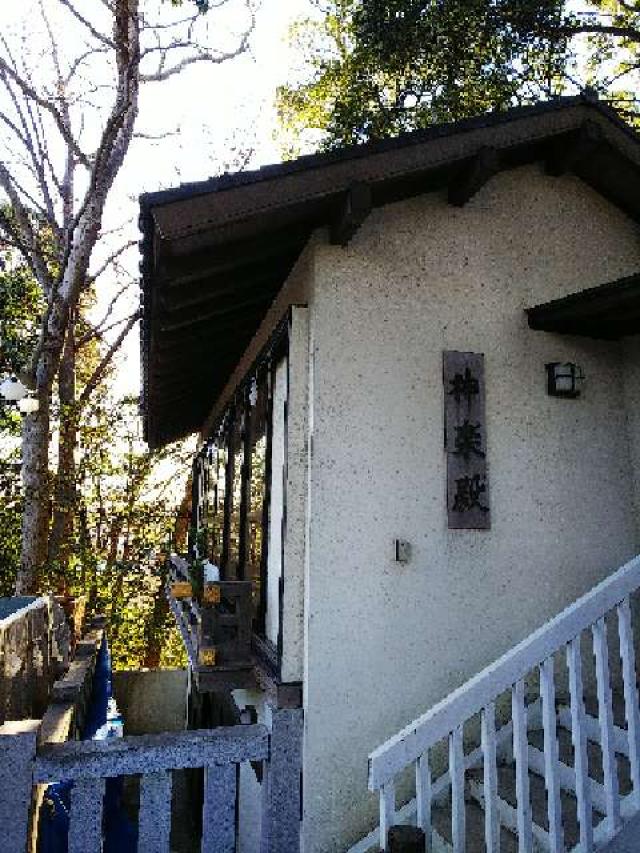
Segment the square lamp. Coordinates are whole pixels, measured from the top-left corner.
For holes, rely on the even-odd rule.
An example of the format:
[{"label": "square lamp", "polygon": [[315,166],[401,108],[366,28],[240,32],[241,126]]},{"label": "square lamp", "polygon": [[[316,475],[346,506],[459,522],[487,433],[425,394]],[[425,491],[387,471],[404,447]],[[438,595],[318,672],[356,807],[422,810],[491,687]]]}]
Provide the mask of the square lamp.
[{"label": "square lamp", "polygon": [[568,362],[553,362],[546,364],[547,378],[547,391],[550,396],[574,399],[580,396],[584,379],[584,375],[582,370],[578,365]]}]

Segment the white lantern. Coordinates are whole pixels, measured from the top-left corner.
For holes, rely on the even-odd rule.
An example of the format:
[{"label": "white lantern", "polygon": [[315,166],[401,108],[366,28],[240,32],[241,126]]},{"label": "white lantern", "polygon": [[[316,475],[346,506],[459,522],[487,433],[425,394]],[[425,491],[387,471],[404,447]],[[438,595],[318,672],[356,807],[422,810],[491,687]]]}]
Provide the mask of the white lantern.
[{"label": "white lantern", "polygon": [[21,400],[27,395],[28,391],[26,387],[15,377],[10,377],[0,384],[0,395],[8,401],[13,401],[13,402]]},{"label": "white lantern", "polygon": [[18,402],[18,409],[24,414],[29,414],[34,413],[39,410],[39,402],[37,398],[31,397],[25,397]]}]

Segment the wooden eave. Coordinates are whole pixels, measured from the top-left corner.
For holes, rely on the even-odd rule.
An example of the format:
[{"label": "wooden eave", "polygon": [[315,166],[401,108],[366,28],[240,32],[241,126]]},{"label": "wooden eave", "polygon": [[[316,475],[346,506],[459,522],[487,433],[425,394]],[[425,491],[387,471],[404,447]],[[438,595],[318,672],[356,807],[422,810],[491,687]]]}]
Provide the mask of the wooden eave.
[{"label": "wooden eave", "polygon": [[146,441],[155,448],[200,428],[314,230],[327,226],[329,239],[340,246],[349,242],[371,209],[417,195],[445,190],[451,204],[464,204],[497,172],[542,160],[549,174],[574,173],[640,223],[640,138],[608,108],[579,96],[419,131],[393,139],[312,156],[250,172],[229,175],[141,197],[143,409]]},{"label": "wooden eave", "polygon": [[527,309],[527,316],[529,327],[535,330],[607,340],[615,340],[640,333],[640,272],[638,274],[580,292]]}]

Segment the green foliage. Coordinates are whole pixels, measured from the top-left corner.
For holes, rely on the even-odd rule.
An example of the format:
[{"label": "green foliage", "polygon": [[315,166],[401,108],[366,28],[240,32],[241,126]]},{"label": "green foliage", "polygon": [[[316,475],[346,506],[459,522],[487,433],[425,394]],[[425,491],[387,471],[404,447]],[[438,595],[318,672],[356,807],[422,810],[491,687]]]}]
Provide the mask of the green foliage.
[{"label": "green foliage", "polygon": [[[43,307],[43,303],[39,289],[28,266],[24,263],[17,262],[15,254],[8,249],[0,247],[0,373],[2,377],[15,374],[24,367],[35,344],[38,332],[38,325]],[[21,419],[15,408],[0,402],[0,435],[20,435]],[[0,463],[4,466],[5,460],[0,458]],[[5,455],[0,448],[0,457]]]},{"label": "green foliage", "polygon": [[19,470],[14,459],[10,456],[0,461],[0,596],[9,596],[13,594],[15,579],[20,559],[22,501],[19,486]]},{"label": "green foliage", "polygon": [[15,373],[26,364],[35,344],[38,331],[38,322],[43,306],[41,295],[30,269],[23,263],[14,264],[11,252],[0,252],[0,372],[5,373]]},{"label": "green foliage", "polygon": [[[151,453],[140,438],[139,400],[135,397],[117,398],[113,393],[110,370],[82,408],[76,403],[52,406],[52,431],[58,435],[62,424],[73,419],[78,423],[75,476],[77,491],[70,515],[69,544],[63,564],[45,566],[40,578],[40,591],[87,596],[90,613],[105,612],[110,620],[109,631],[114,664],[118,668],[154,667],[160,664],[179,666],[186,662],[163,593],[164,550],[172,532],[189,467],[185,451],[179,446]],[[0,373],[5,376],[19,371],[26,364],[37,337],[43,305],[29,266],[16,262],[16,254],[8,248],[0,253]],[[22,497],[20,471],[21,417],[15,408],[0,404],[0,595],[11,595],[20,559]],[[94,294],[87,290],[82,297],[76,327],[76,340],[87,339],[76,353],[75,372],[78,390],[83,388],[104,355],[106,344],[93,334],[86,317],[94,302]],[[54,492],[51,509],[57,505]]]},{"label": "green foliage", "polygon": [[96,610],[107,614],[109,618],[109,637],[113,665],[115,670],[149,668],[159,665],[165,645],[169,643],[170,650],[164,654],[164,659],[172,659],[172,666],[186,666],[186,653],[182,650],[182,658],[175,653],[175,641],[171,634],[177,630],[163,593],[163,573],[145,565],[117,563],[110,569],[103,564],[99,567],[98,576]]},{"label": "green foliage", "polygon": [[[278,91],[278,107],[285,155],[292,156],[305,147],[331,148],[394,135],[402,132],[553,97],[571,90],[576,78],[605,94],[620,109],[628,108],[629,119],[638,118],[638,103],[629,92],[619,91],[621,82],[640,70],[640,6],[603,1],[591,3],[592,16],[569,12],[563,0],[391,0],[329,0],[323,19],[299,21],[291,30],[291,41],[304,62],[295,79]],[[592,21],[637,29],[637,39],[590,32],[578,36]]]},{"label": "green foliage", "polygon": [[75,572],[79,582],[76,588],[90,597],[93,611],[107,614],[113,664],[116,669],[150,668],[161,665],[186,666],[186,655],[174,636],[175,626],[163,593],[166,550],[184,488],[180,475],[188,471],[184,449],[179,445],[151,453],[141,439],[137,397],[113,399],[103,387],[87,409],[80,425],[78,479],[82,504],[82,523],[76,527],[74,552],[79,555]]}]

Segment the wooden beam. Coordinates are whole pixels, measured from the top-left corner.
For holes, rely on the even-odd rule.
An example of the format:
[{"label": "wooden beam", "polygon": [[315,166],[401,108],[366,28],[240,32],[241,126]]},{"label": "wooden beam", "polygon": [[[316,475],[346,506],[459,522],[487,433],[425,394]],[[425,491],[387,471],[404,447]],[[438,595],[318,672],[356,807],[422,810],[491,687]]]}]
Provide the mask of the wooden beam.
[{"label": "wooden beam", "polygon": [[242,300],[224,304],[215,308],[209,307],[206,312],[189,307],[182,310],[173,312],[169,317],[163,318],[158,332],[162,334],[168,331],[176,331],[180,329],[186,329],[216,320],[222,317],[226,318],[235,315],[241,318],[245,316],[246,309],[257,309],[262,308],[266,310],[276,295],[269,291],[264,291]]},{"label": "wooden beam", "polygon": [[158,338],[156,345],[156,353],[174,348],[181,350],[188,350],[195,347],[200,339],[209,340],[213,343],[217,342],[220,337],[233,339],[236,333],[247,331],[255,332],[265,314],[266,306],[264,310],[239,312],[237,317],[231,316],[223,322],[220,318],[216,323],[209,320],[205,322],[204,318],[199,323],[184,325],[179,328],[165,330]]},{"label": "wooden beam", "polygon": [[274,238],[273,243],[267,247],[238,247],[234,255],[230,257],[227,253],[210,253],[207,260],[199,256],[195,262],[189,258],[179,259],[183,263],[178,263],[176,259],[160,268],[157,280],[160,286],[171,293],[177,291],[176,298],[180,298],[180,293],[194,290],[198,284],[213,279],[241,279],[250,277],[253,272],[270,268],[277,268],[286,263],[292,263],[299,255],[305,243],[295,234],[294,237],[286,241],[279,237]]},{"label": "wooden beam", "polygon": [[526,310],[529,328],[536,330],[585,336],[602,339],[616,339],[631,334],[637,334],[640,329],[640,274],[583,291],[530,308]]},{"label": "wooden beam", "polygon": [[558,177],[569,172],[574,171],[579,164],[586,161],[602,143],[603,137],[600,127],[590,120],[584,122],[577,132],[561,137],[554,142],[546,159],[545,168],[547,174]]},{"label": "wooden beam", "polygon": [[235,270],[244,265],[250,265],[260,261],[265,263],[278,260],[282,255],[302,250],[309,238],[312,228],[308,223],[301,222],[289,225],[285,228],[275,228],[267,234],[210,246],[187,253],[179,253],[165,254],[157,264],[157,276],[162,279],[163,284],[178,285],[185,280],[195,280]]},{"label": "wooden beam", "polygon": [[500,160],[498,151],[492,147],[482,147],[451,182],[448,191],[448,200],[451,205],[462,207],[500,170]]},{"label": "wooden beam", "polygon": [[330,244],[346,246],[372,210],[372,194],[370,184],[363,182],[356,182],[347,190],[337,215],[330,226]]},{"label": "wooden beam", "polygon": [[162,310],[169,312],[190,307],[200,307],[227,297],[240,298],[260,288],[264,293],[265,288],[271,289],[275,295],[296,260],[292,257],[285,262],[276,264],[262,264],[252,269],[242,270],[241,274],[232,273],[228,277],[220,278],[213,276],[209,279],[200,281],[197,285],[187,285],[183,288],[159,289],[159,300]]}]

